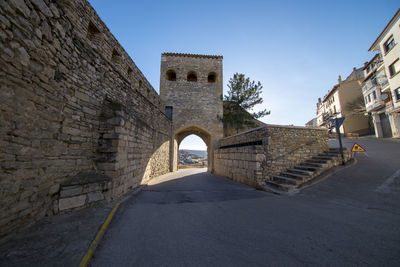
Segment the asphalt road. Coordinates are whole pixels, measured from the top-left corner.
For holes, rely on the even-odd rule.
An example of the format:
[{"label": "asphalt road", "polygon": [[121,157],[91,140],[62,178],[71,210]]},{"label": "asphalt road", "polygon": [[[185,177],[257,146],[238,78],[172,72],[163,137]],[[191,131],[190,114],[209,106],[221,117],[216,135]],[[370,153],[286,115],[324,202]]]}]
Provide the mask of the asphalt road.
[{"label": "asphalt road", "polygon": [[[346,167],[318,183],[291,196],[279,196],[257,190],[208,173],[203,169],[183,170],[163,176],[149,185],[145,191],[123,203],[93,258],[92,266],[360,266],[400,266],[400,142],[389,140],[361,139],[355,141],[368,151],[356,155],[357,163]],[[345,145],[351,147],[354,140],[345,140]]]}]

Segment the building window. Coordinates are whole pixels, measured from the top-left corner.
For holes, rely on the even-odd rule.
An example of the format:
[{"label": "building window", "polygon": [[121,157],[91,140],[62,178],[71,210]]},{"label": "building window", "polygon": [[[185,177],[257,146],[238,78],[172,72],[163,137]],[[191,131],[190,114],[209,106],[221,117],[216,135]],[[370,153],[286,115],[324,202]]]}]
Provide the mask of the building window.
[{"label": "building window", "polygon": [[368,97],[368,102],[371,102],[371,98],[370,95],[372,94],[369,94]]},{"label": "building window", "polygon": [[392,77],[398,73],[400,69],[400,62],[398,58],[396,61],[395,61],[388,67],[389,71],[390,77]]},{"label": "building window", "polygon": [[385,53],[388,53],[392,48],[395,44],[395,42],[393,36],[391,36],[384,44],[384,49]]},{"label": "building window", "polygon": [[368,104],[368,100],[366,96],[365,99],[365,103]]},{"label": "building window", "polygon": [[373,91],[373,99],[376,100],[377,98],[377,96],[376,91]]},{"label": "building window", "polygon": [[171,106],[166,106],[165,109],[165,113],[167,117],[171,120],[172,120],[173,111],[173,107]]},{"label": "building window", "polygon": [[195,72],[192,71],[188,73],[187,77],[187,81],[193,82],[197,82],[197,76]]},{"label": "building window", "polygon": [[167,80],[172,81],[176,81],[176,75],[175,71],[172,70],[168,70],[166,74],[166,76]]},{"label": "building window", "polygon": [[208,74],[208,82],[213,83],[217,82],[216,81],[216,73],[212,72]]},{"label": "building window", "polygon": [[394,90],[395,97],[396,95],[396,100],[399,101],[400,99],[400,87]]}]

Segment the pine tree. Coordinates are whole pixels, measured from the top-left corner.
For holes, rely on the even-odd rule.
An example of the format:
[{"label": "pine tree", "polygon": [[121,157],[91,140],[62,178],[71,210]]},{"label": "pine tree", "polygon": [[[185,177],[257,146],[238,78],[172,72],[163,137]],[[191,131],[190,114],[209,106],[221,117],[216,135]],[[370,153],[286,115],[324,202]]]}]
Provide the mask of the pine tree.
[{"label": "pine tree", "polygon": [[260,95],[262,92],[262,86],[260,82],[250,81],[250,79],[243,74],[235,73],[228,83],[229,92],[224,97],[224,101],[230,102],[226,107],[222,121],[228,125],[233,126],[237,132],[244,126],[254,126],[254,120],[270,114],[270,111],[264,110],[257,112],[250,113],[256,105],[264,103]]}]

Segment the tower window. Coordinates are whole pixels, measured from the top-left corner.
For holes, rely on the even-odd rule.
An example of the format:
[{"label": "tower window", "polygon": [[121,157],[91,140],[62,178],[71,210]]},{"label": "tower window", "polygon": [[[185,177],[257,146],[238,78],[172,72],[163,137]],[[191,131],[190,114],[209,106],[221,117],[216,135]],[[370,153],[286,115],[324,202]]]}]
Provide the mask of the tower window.
[{"label": "tower window", "polygon": [[167,117],[171,120],[172,120],[173,111],[173,107],[171,106],[166,106],[165,109],[165,113]]},{"label": "tower window", "polygon": [[197,82],[197,76],[195,72],[192,71],[188,73],[187,77],[187,81],[193,82]]},{"label": "tower window", "polygon": [[176,75],[175,71],[172,70],[168,70],[166,74],[166,76],[167,80],[172,81],[176,81]]},{"label": "tower window", "polygon": [[216,81],[216,74],[213,72],[212,72],[208,74],[208,82],[213,83],[217,82]]}]

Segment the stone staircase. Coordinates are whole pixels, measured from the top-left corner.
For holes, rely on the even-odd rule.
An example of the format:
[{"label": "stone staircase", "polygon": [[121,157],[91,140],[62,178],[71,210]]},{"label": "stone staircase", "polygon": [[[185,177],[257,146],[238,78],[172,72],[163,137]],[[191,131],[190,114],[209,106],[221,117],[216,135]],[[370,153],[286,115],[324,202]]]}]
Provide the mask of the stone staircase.
[{"label": "stone staircase", "polygon": [[[333,167],[341,164],[342,162],[339,148],[330,148],[329,150],[303,162],[296,166],[285,171],[274,177],[270,180],[265,182],[263,186],[265,190],[277,194],[284,194],[292,191],[299,188],[304,184],[308,182],[325,171]],[[346,148],[343,148],[344,158],[346,162],[351,159],[350,151]]]}]

